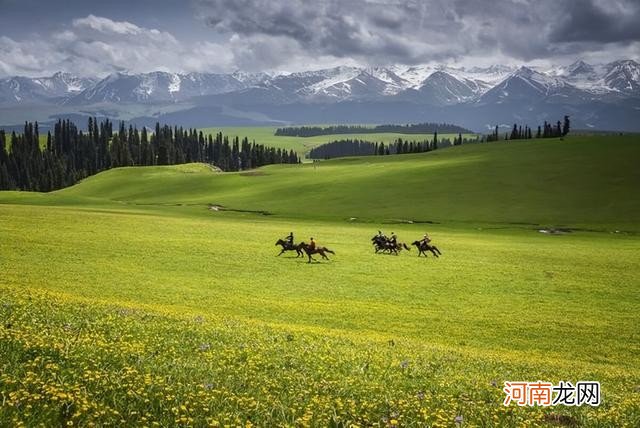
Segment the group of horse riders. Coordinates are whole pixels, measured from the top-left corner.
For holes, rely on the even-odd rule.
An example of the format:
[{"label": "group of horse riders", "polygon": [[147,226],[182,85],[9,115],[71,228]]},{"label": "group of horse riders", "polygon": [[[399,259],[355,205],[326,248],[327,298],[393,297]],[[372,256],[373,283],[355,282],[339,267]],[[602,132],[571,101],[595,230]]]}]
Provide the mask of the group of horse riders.
[{"label": "group of horse riders", "polygon": [[[320,254],[323,258],[328,259],[325,253],[330,253],[335,254],[334,252],[325,247],[318,247],[312,236],[309,243],[302,242],[296,246],[294,243],[294,235],[292,231],[283,239],[279,239],[275,246],[280,245],[282,249],[278,256],[287,251],[295,250],[297,253],[297,257],[303,256],[303,251],[307,253],[310,263],[312,259],[311,255],[316,254]],[[371,240],[376,252],[387,252],[397,255],[402,249],[411,250],[405,243],[398,243],[397,236],[393,231],[388,238],[380,229],[377,234]],[[438,248],[431,244],[431,239],[426,232],[421,239],[413,242],[412,245],[416,246],[419,252],[418,256],[424,255],[427,256],[426,251],[429,251],[436,257],[442,254]]]},{"label": "group of horse riders", "polygon": [[[380,252],[384,253],[388,253],[396,255],[403,249],[410,250],[410,248],[404,243],[399,243],[396,235],[393,231],[388,238],[380,229],[377,234],[371,240],[376,253]],[[431,239],[426,232],[421,239],[413,242],[412,245],[414,245],[418,248],[419,252],[418,256],[425,255],[427,250],[432,252],[433,255],[437,257],[441,254],[437,248],[431,245],[430,246]]]},{"label": "group of horse riders", "polygon": [[281,252],[277,255],[279,256],[287,251],[296,251],[298,257],[304,256],[303,252],[307,254],[309,263],[313,260],[312,255],[316,254],[320,254],[322,258],[328,260],[326,253],[336,254],[334,252],[326,247],[319,247],[312,236],[309,243],[302,242],[298,244],[294,244],[294,236],[292,231],[290,234],[283,239],[279,239],[276,243],[276,246],[280,245],[282,247]]},{"label": "group of horse riders", "polygon": [[[291,233],[285,237],[284,241],[289,245],[292,247],[294,246],[294,237],[293,232],[289,232]],[[316,243],[313,237],[310,237],[310,241],[309,244],[307,244],[309,248],[313,250],[314,249],[316,248]]]}]

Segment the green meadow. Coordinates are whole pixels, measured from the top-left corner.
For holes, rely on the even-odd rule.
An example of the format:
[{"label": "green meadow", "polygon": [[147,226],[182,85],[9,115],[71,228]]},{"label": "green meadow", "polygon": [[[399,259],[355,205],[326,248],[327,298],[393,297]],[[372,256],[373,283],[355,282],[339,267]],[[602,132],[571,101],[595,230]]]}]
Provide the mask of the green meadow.
[{"label": "green meadow", "polygon": [[[200,164],[115,169],[93,176],[70,188],[50,193],[0,192],[0,425],[15,426],[383,426],[638,426],[640,422],[640,201],[638,197],[640,148],[636,137],[582,137],[464,145],[422,154],[338,159],[313,165],[275,166],[237,173],[220,173]],[[504,407],[504,381],[595,381],[602,384],[601,406]],[[397,256],[374,254],[370,239],[380,228],[408,243],[428,232],[444,255],[419,259],[414,248]],[[293,230],[297,241],[313,238],[335,252],[329,260],[310,263],[289,253],[279,256],[275,241]]]}]

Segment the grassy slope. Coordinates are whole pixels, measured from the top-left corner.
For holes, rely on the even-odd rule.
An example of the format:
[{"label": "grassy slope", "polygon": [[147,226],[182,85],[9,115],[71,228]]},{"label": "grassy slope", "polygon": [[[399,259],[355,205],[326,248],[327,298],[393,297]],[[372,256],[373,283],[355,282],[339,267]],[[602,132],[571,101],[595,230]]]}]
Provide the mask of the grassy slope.
[{"label": "grassy slope", "polygon": [[632,197],[640,184],[640,146],[634,137],[609,138],[606,142],[598,137],[580,137],[564,140],[548,140],[461,146],[425,154],[384,157],[348,158],[321,163],[316,169],[311,165],[267,167],[255,172],[219,175],[199,166],[171,168],[120,169],[99,174],[73,187],[56,193],[62,198],[99,196],[113,200],[142,204],[199,204],[214,203],[236,209],[263,210],[286,217],[342,219],[353,217],[376,220],[403,219],[440,222],[463,221],[494,223],[528,223],[596,227],[613,227],[636,230],[640,220],[640,199]]},{"label": "grassy slope", "polygon": [[[640,296],[633,285],[636,237],[585,234],[551,237],[528,231],[462,231],[442,226],[429,227],[447,257],[437,261],[405,257],[372,256],[369,239],[373,231],[370,225],[339,226],[310,221],[292,225],[290,221],[251,217],[186,215],[178,210],[164,212],[161,216],[153,212],[81,212],[67,208],[2,206],[2,214],[13,220],[4,230],[10,240],[3,247],[3,258],[9,261],[5,271],[5,283],[64,291],[69,287],[79,296],[220,313],[255,320],[360,333],[396,335],[432,343],[455,346],[460,344],[483,351],[516,350],[523,353],[537,349],[558,356],[571,351],[574,359],[597,362],[602,358],[592,348],[608,348],[624,365],[635,351],[619,338],[632,339],[634,326],[628,324],[630,312]],[[303,259],[275,260],[274,239],[293,228],[302,239],[312,234],[337,253],[334,262],[309,268]],[[399,232],[403,238],[421,235],[421,226],[403,226]],[[567,316],[572,322],[561,322],[554,329],[536,319],[536,315],[555,322]],[[526,336],[515,339],[524,319],[529,329]],[[578,349],[581,342],[592,343],[590,348]],[[557,307],[564,307],[563,317],[558,317]],[[50,272],[52,266],[66,269]],[[567,337],[568,329],[576,338]]]},{"label": "grassy slope", "polygon": [[[0,193],[0,243],[2,303],[0,312],[17,327],[0,331],[0,353],[6,359],[2,389],[36,388],[39,380],[68,392],[90,366],[102,377],[87,389],[89,403],[118,410],[121,416],[94,420],[141,424],[147,393],[152,401],[150,419],[166,425],[223,417],[272,425],[280,422],[327,425],[328,421],[389,424],[394,418],[402,424],[449,426],[458,414],[473,424],[521,426],[524,420],[538,424],[551,413],[568,415],[583,424],[633,425],[640,421],[640,400],[633,390],[640,380],[637,326],[639,309],[637,235],[582,232],[552,237],[508,223],[478,230],[449,221],[549,222],[638,229],[637,173],[638,145],[631,139],[580,138],[563,141],[536,141],[453,148],[430,154],[325,162],[315,171],[312,166],[264,168],[264,175],[216,174],[199,165],[110,171],[54,194]],[[606,404],[602,408],[504,409],[500,404],[503,394],[490,383],[520,380],[601,380]],[[378,226],[341,221],[353,214],[379,221],[388,217],[425,218],[425,211],[445,223],[428,228],[445,255],[440,259],[418,260],[413,252],[396,257],[372,255],[368,239]],[[336,252],[331,262],[310,265],[289,256],[275,259],[274,239],[293,229],[300,239],[313,235]],[[280,217],[209,211],[202,205],[213,201],[237,208],[274,210]],[[48,369],[23,365],[35,354],[58,361],[65,376],[51,377]],[[403,240],[422,234],[423,225],[393,225]],[[225,396],[193,395],[193,385],[210,383]],[[26,417],[19,408],[0,409],[0,421]],[[175,386],[168,391],[161,384],[167,377]],[[194,324],[194,316],[203,316],[206,322]],[[122,401],[131,388],[140,391]]]},{"label": "grassy slope", "polygon": [[[374,142],[383,142],[386,144],[394,141],[398,138],[402,138],[409,141],[416,141],[431,140],[434,134],[416,134],[382,133],[342,134],[304,137],[274,136],[276,127],[225,127],[221,128],[205,128],[201,130],[206,134],[214,134],[221,131],[223,134],[231,136],[248,137],[250,141],[254,139],[257,143],[272,147],[294,150],[302,156],[309,152],[311,148],[333,141],[343,139],[359,139]],[[438,137],[442,139],[448,138],[452,141],[458,134],[443,134]]]}]

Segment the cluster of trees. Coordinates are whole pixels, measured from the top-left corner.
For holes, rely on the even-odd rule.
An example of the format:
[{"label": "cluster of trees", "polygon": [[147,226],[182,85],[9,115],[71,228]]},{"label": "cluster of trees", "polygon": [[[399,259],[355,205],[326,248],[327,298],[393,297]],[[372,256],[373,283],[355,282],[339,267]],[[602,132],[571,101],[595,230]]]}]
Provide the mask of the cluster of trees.
[{"label": "cluster of trees", "polygon": [[449,138],[439,139],[436,131],[432,140],[413,141],[405,140],[399,138],[392,142],[387,144],[356,139],[345,139],[330,142],[314,148],[310,152],[309,156],[313,159],[327,159],[339,157],[377,155],[385,155],[411,153],[422,153],[453,145],[459,145],[465,143],[476,142],[478,139],[471,139],[463,138],[461,133],[452,142]]},{"label": "cluster of trees", "polygon": [[[570,121],[569,116],[564,116],[563,122],[559,121],[554,125],[545,121],[543,126],[538,126],[535,138],[557,138],[566,136],[570,130]],[[531,129],[527,126],[524,127],[514,124],[511,132],[504,135],[504,140],[531,139],[535,137]],[[499,130],[497,124],[494,131],[494,132],[486,137],[487,142],[499,140]]]},{"label": "cluster of trees", "polygon": [[420,124],[394,125],[380,125],[373,127],[367,127],[359,125],[340,125],[323,127],[315,126],[290,127],[278,128],[275,133],[276,136],[286,136],[307,137],[324,135],[343,134],[372,133],[393,133],[416,134],[441,132],[442,133],[470,133],[470,131],[458,126],[444,123],[440,124],[436,123],[424,123]]},{"label": "cluster of trees", "polygon": [[375,132],[399,133],[408,134],[438,133],[437,132],[450,134],[461,133],[470,134],[471,131],[456,125],[445,123],[422,123],[420,124],[394,125],[380,125],[375,127]]},{"label": "cluster of trees", "polygon": [[290,163],[299,163],[300,159],[295,152],[265,146],[236,137],[231,140],[221,133],[206,136],[200,131],[157,124],[153,133],[148,132],[146,128],[138,129],[121,123],[118,131],[114,132],[113,123],[108,120],[100,122],[89,118],[87,132],[82,132],[69,120],[60,120],[55,124],[53,134],[48,132],[45,144],[41,144],[37,123],[26,123],[22,134],[12,133],[8,139],[4,131],[0,129],[0,190],[24,190],[49,191],[69,186],[86,177],[113,167],[134,166],[167,165],[195,162],[205,162],[216,166],[225,171],[236,171],[254,168],[269,164]]}]

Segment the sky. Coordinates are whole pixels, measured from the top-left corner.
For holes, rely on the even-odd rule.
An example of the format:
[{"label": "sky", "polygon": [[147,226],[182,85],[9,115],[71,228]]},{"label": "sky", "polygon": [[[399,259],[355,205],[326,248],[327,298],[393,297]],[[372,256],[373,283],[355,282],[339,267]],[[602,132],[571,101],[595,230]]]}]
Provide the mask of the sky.
[{"label": "sky", "polygon": [[485,66],[496,64],[566,65],[577,60],[600,63],[621,59],[640,59],[640,0],[247,0],[0,0],[0,75],[45,76],[61,70],[81,76],[101,77],[117,71],[136,73],[155,71],[185,72],[282,71],[292,72],[339,66],[374,66],[436,64],[463,66]]}]

